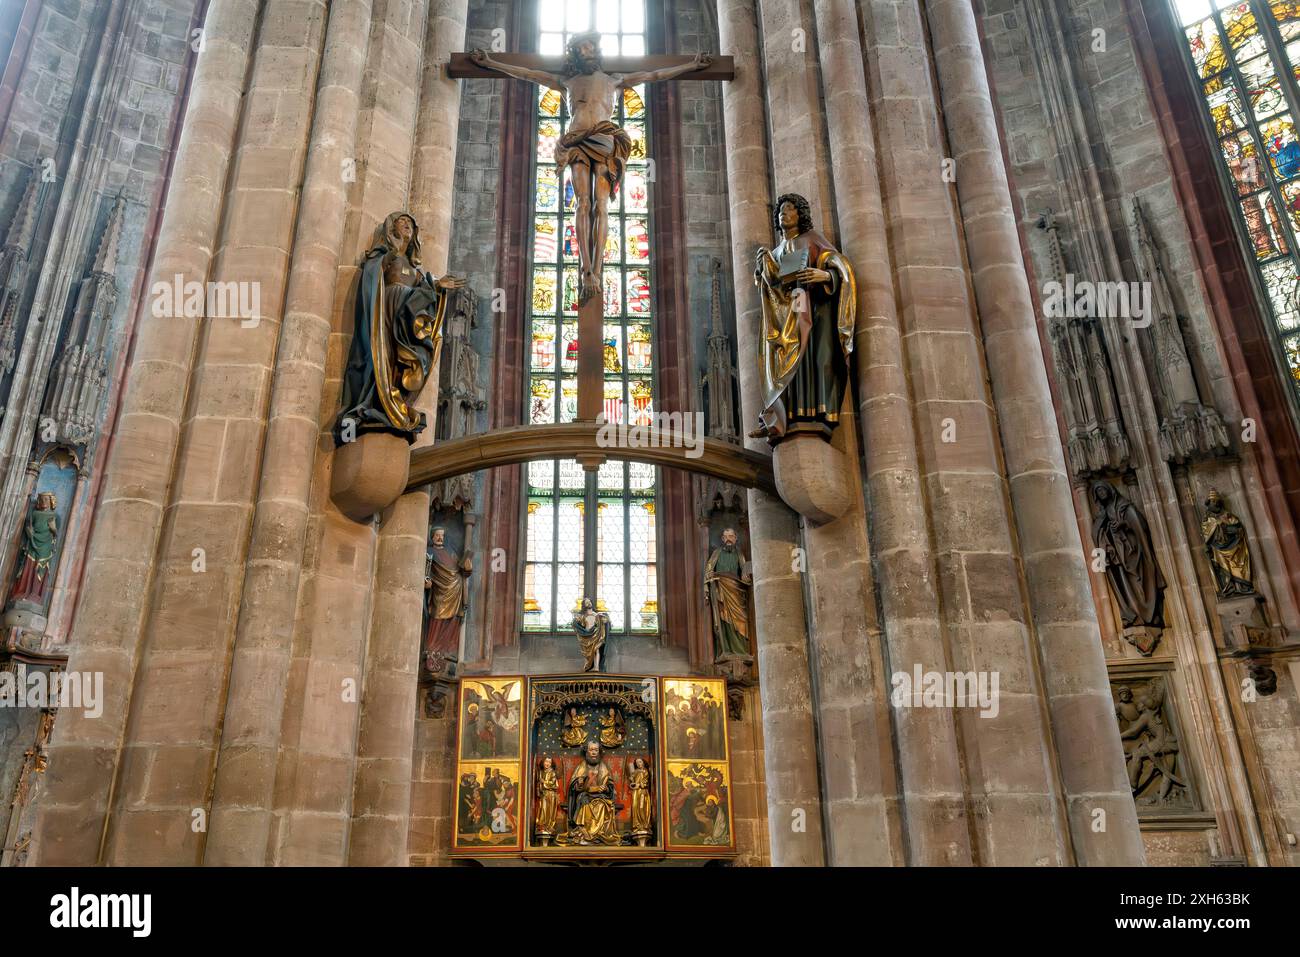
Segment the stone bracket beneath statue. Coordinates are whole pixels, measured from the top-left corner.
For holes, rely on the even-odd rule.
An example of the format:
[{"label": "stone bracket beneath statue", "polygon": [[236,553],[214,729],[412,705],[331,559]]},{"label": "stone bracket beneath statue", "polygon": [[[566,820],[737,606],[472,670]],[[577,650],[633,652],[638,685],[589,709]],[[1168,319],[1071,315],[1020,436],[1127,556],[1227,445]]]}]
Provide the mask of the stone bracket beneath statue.
[{"label": "stone bracket beneath statue", "polygon": [[1123,629],[1123,637],[1139,650],[1142,655],[1148,657],[1152,655],[1158,645],[1165,629],[1149,626],[1134,626]]},{"label": "stone bracket beneath statue", "polygon": [[757,676],[754,665],[754,657],[747,655],[722,655],[714,663],[716,674],[726,679],[727,685],[728,711],[730,719],[738,722],[743,720],[745,693],[747,689],[757,684]]},{"label": "stone bracket beneath statue", "polygon": [[334,455],[331,485],[331,498],[341,512],[355,522],[369,522],[375,514],[382,512],[402,495],[407,485],[411,459],[410,446],[404,438],[386,433],[372,432],[360,435],[354,440],[338,447]]},{"label": "stone bracket beneath statue", "polygon": [[778,493],[782,500],[799,514],[818,525],[825,524],[843,516],[853,504],[853,494],[850,482],[850,463],[844,454],[818,434],[796,432],[784,438],[773,450],[773,468]]},{"label": "stone bracket beneath statue", "polygon": [[1286,643],[1286,632],[1284,628],[1270,623],[1265,612],[1266,604],[1263,595],[1256,594],[1230,598],[1217,598],[1216,608],[1223,630],[1224,640],[1228,649],[1235,652],[1241,652],[1259,648],[1275,648]]}]

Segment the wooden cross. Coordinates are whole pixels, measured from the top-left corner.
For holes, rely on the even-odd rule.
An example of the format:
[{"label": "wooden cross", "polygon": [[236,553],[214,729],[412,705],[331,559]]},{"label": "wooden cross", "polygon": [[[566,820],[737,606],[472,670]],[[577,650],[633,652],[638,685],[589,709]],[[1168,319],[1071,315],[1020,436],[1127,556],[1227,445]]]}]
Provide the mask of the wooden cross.
[{"label": "wooden cross", "polygon": [[[604,302],[599,278],[603,271],[604,248],[602,242],[594,247],[600,256],[600,264],[591,263],[597,282],[585,289],[579,305],[578,330],[578,384],[577,421],[595,422],[602,412],[604,380],[603,349]],[[481,63],[482,51],[472,53],[452,53],[447,75],[454,79],[513,77],[561,89],[556,80],[565,77],[563,59],[532,54],[490,54],[491,64]],[[614,58],[600,63],[599,71],[609,76],[627,76],[629,81],[676,79],[697,81],[734,79],[734,65],[731,57],[712,57],[706,66],[697,66],[696,57],[658,55],[635,58]],[[573,38],[569,45],[581,44],[598,49],[591,33]],[[606,190],[606,184],[595,182],[591,185],[575,183],[575,189]],[[600,215],[604,215],[601,203],[596,205]],[[609,119],[613,109],[600,119]],[[581,79],[582,73],[568,79]]]}]

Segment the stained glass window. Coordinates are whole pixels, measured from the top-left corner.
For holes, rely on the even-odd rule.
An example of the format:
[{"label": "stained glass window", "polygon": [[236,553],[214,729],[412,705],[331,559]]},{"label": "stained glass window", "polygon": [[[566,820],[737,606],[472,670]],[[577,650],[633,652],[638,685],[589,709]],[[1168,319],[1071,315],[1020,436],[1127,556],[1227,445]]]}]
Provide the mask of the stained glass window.
[{"label": "stained glass window", "polygon": [[[655,467],[609,460],[594,475],[567,461],[534,461],[527,465],[526,560],[523,625],[525,632],[565,632],[585,593],[609,614],[613,632],[658,632]],[[534,161],[528,421],[533,424],[573,422],[577,417],[577,320],[579,268],[574,193],[569,170],[557,173],[554,146],[567,128],[567,109],[561,93],[541,87],[536,94],[537,146]],[[603,412],[607,421],[649,424],[654,411],[648,139],[648,120],[643,87],[625,90],[612,116],[634,142],[622,185],[610,200],[603,280],[605,320],[601,344],[604,362]],[[559,57],[570,35],[599,30],[604,56],[641,56],[646,52],[645,0],[538,0],[538,52]]]},{"label": "stained glass window", "polygon": [[1241,228],[1268,297],[1274,324],[1294,381],[1300,387],[1300,145],[1295,117],[1300,114],[1300,0],[1172,0],[1183,31],[1189,66],[1201,91],[1228,181],[1234,191]]}]

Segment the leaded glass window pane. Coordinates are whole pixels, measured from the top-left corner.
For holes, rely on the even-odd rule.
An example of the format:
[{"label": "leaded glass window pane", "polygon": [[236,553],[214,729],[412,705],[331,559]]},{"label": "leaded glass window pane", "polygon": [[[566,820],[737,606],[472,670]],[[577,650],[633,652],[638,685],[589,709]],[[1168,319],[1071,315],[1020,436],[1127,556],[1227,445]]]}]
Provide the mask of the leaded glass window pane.
[{"label": "leaded glass window pane", "polygon": [[[644,464],[609,461],[590,476],[573,460],[530,462],[526,468],[528,504],[525,520],[526,559],[523,628],[541,632],[565,631],[585,592],[595,597],[598,609],[610,613],[612,630],[658,631],[655,510],[656,468]],[[537,141],[533,164],[532,257],[528,421],[537,425],[575,421],[577,414],[577,317],[579,280],[575,193],[567,169],[560,177],[554,159],[554,146],[567,127],[567,109],[559,92],[540,88],[536,99]],[[603,411],[608,422],[649,423],[653,414],[653,313],[648,159],[649,133],[644,87],[624,91],[612,118],[627,130],[634,143],[622,186],[611,196],[603,282],[605,318],[601,345],[604,372]],[[645,0],[539,0],[537,52],[559,57],[570,35],[594,28],[602,34],[601,48],[606,56],[640,56],[646,53]]]},{"label": "leaded glass window pane", "polygon": [[1209,122],[1217,141],[1227,179],[1236,192],[1241,233],[1256,262],[1259,278],[1266,291],[1273,324],[1296,386],[1300,388],[1300,283],[1297,278],[1300,249],[1300,137],[1294,120],[1300,101],[1300,3],[1293,0],[1172,0],[1184,37],[1189,67],[1197,76]]}]

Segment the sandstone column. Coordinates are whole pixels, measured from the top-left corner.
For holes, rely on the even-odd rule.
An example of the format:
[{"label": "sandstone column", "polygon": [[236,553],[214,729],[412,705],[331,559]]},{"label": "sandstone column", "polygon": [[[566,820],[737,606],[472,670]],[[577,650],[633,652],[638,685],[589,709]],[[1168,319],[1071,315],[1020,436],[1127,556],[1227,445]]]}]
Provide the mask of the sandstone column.
[{"label": "sandstone column", "polygon": [[355,168],[359,98],[371,12],[370,0],[331,7],[316,103],[273,385],[264,458],[246,568],[204,862],[219,865],[259,865],[266,862],[275,776],[294,619],[307,535],[313,459],[322,424],[322,393],[346,214],[349,170]]},{"label": "sandstone column", "polygon": [[[1143,863],[1143,850],[1114,721],[1106,671],[1037,330],[1035,309],[1026,274],[976,21],[970,0],[925,0],[950,143],[956,163],[958,191],[1001,438],[1047,694],[1056,751],[1068,806],[1069,829],[1078,863],[1089,865],[1131,865]],[[1100,832],[1093,829],[1093,810],[1104,810],[1107,826]]]},{"label": "sandstone column", "polygon": [[[756,639],[762,713],[771,861],[774,866],[824,864],[822,812],[802,580],[795,561],[799,539],[797,517],[776,498],[754,489],[748,496],[757,634]],[[757,291],[752,283],[754,255],[762,237],[770,236],[768,157],[763,135],[766,125],[761,88],[757,24],[753,0],[718,0],[720,53],[735,57],[736,79],[723,85],[723,105],[726,134],[730,214],[736,298],[739,376],[743,423],[756,421],[760,391],[758,360],[759,310]],[[750,439],[749,447],[762,452],[764,443]]]},{"label": "sandstone column", "polygon": [[[63,712],[54,733],[45,794],[33,832],[32,862],[47,865],[91,865],[98,861],[132,694],[146,606],[188,390],[200,319],[170,314],[155,317],[147,308],[138,321],[133,356],[99,504],[73,631],[70,670],[104,673],[104,713],[93,721],[74,709]],[[220,225],[227,176],[239,122],[241,101],[259,5],[258,0],[213,0],[203,28],[203,50],[198,56],[161,227],[151,284],[207,280]]]},{"label": "sandstone column", "polygon": [[203,327],[162,536],[119,779],[120,791],[104,849],[107,864],[199,864],[204,834],[190,827],[194,808],[207,808],[225,706],[231,647],[235,635],[286,287],[294,244],[296,214],[311,125],[312,99],[303,92],[315,88],[325,32],[326,4],[321,0],[288,0],[260,17],[219,245],[212,279],[258,292],[258,316],[210,315]]},{"label": "sandstone column", "polygon": [[[893,271],[855,4],[850,0],[818,0],[815,4],[840,246],[855,268],[859,294],[855,363],[858,408],[871,509],[871,547],[890,669],[909,671],[916,662],[926,670],[945,671],[949,666],[941,634],[935,570],[922,492],[910,388],[893,282]],[[971,863],[960,760],[952,712],[946,709],[898,708],[892,713],[907,810],[905,817],[911,864]]]},{"label": "sandstone column", "polygon": [[[888,682],[882,655],[852,399],[845,395],[841,424],[832,441],[852,505],[838,519],[819,525],[804,522],[804,544],[807,554],[805,587],[815,725],[819,749],[828,865],[885,865],[902,862],[902,831],[888,701]],[[796,0],[761,0],[768,125],[772,145],[771,164],[776,193],[797,192],[809,199],[816,227],[834,241],[837,200],[830,189],[830,159],[819,88],[823,81],[813,39],[817,32],[810,9]],[[775,240],[770,216],[761,231],[740,237],[752,247]],[[752,256],[743,275],[748,281],[753,269]]]},{"label": "sandstone column", "polygon": [[[360,262],[376,238],[376,229],[391,211],[407,208],[412,148],[420,110],[419,91],[425,21],[421,4],[377,0],[373,6],[361,91],[357,138],[357,182],[352,185],[326,364],[321,431],[316,448],[307,554],[300,582],[276,778],[271,841],[271,863],[283,865],[342,865],[348,862],[361,716],[365,706],[368,639],[380,604],[375,572],[380,565],[379,531],[374,522],[358,523],[341,514],[328,497],[335,454],[331,428],[339,408],[342,374],[353,332],[353,302]],[[381,524],[391,520],[391,508]],[[421,222],[421,239],[428,227]]]},{"label": "sandstone column", "polygon": [[[428,538],[430,497],[427,488],[403,496],[386,515],[380,533],[371,631],[366,664],[348,863],[356,865],[406,865],[411,802],[412,768],[423,601],[424,564]],[[451,53],[464,47],[468,0],[431,0],[423,54],[424,70],[414,154],[410,208],[421,225],[424,266],[438,276],[446,273],[454,198],[455,162],[460,100],[460,83],[445,76]],[[438,392],[438,370],[436,365],[417,406],[427,413],[428,425],[413,448],[433,444]]]},{"label": "sandstone column", "polygon": [[[983,349],[954,197],[944,177],[944,140],[924,22],[917,0],[862,0],[873,111],[878,121],[881,172],[888,213],[896,293],[915,411],[915,434],[936,563],[941,626],[950,670],[980,679],[987,694],[998,680],[996,708],[950,699],[960,752],[972,862],[987,865],[1067,863],[1069,850],[1026,606],[992,405],[985,378]],[[893,660],[897,671],[926,670],[925,662]],[[959,841],[940,851],[960,863],[965,851]]]}]

